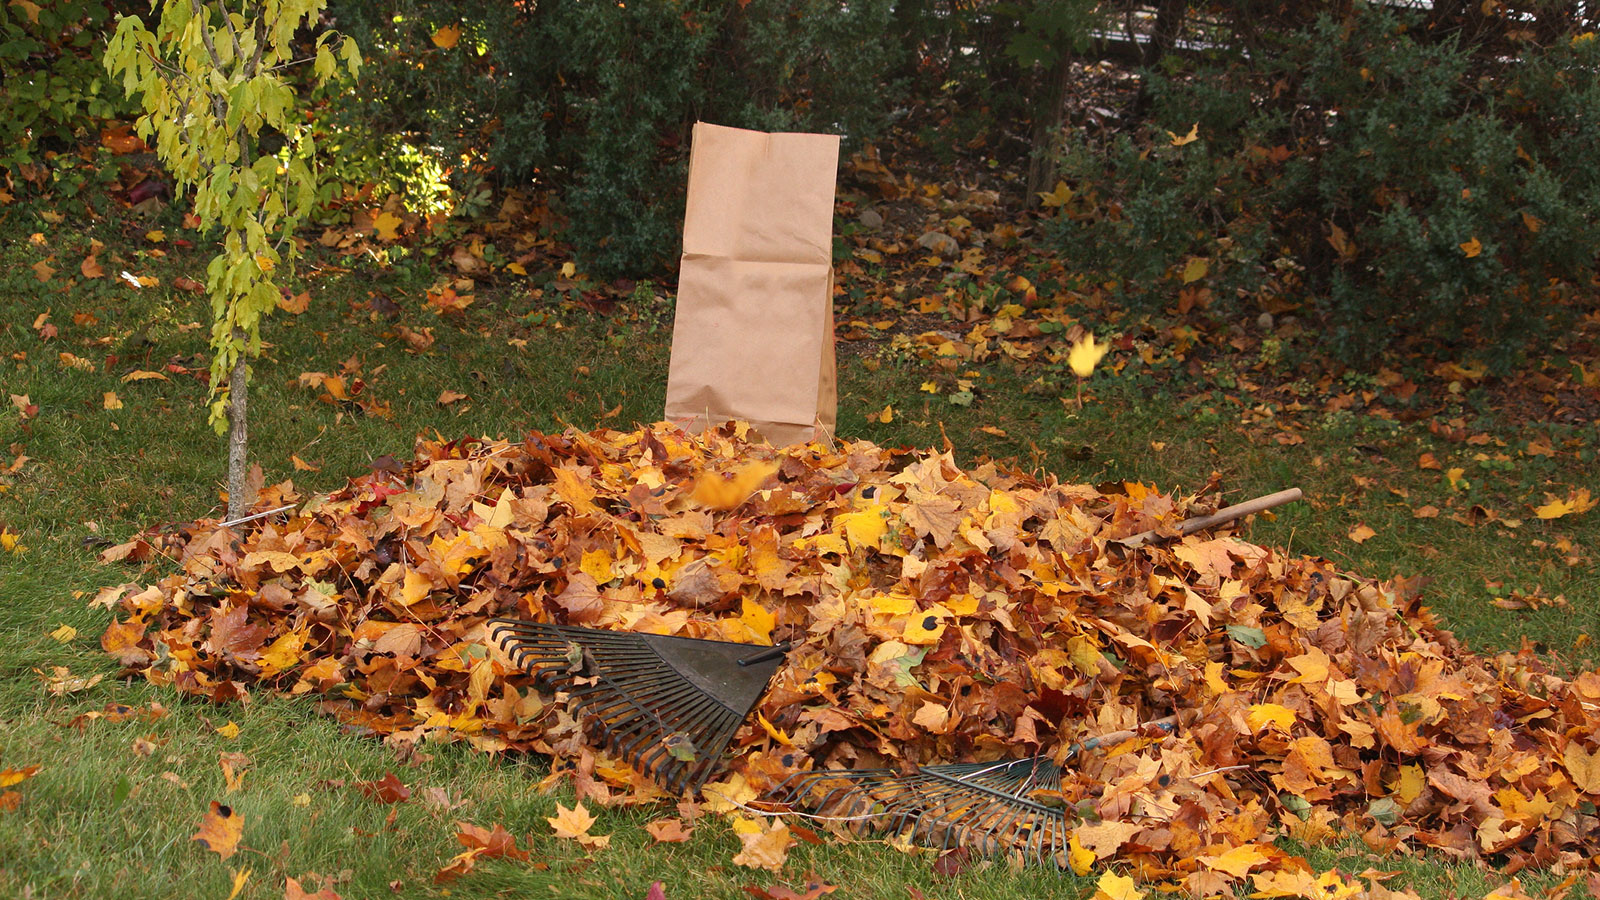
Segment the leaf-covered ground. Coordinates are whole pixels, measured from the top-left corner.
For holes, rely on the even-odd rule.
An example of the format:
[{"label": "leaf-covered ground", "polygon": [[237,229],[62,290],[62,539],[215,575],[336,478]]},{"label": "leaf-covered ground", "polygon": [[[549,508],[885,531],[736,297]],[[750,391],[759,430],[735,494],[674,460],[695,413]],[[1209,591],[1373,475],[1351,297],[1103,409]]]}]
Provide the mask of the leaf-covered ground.
[{"label": "leaf-covered ground", "polygon": [[[110,560],[168,554],[182,569],[152,584],[107,588],[96,601],[118,612],[102,645],[154,683],[225,702],[272,692],[304,696],[352,727],[406,749],[428,740],[465,740],[484,750],[550,753],[583,800],[610,806],[658,799],[655,787],[592,743],[560,699],[534,692],[488,637],[485,621],[494,615],[761,644],[790,638],[796,645],[735,742],[728,776],[705,787],[703,808],[732,815],[743,846],[737,863],[777,867],[803,827],[760,822],[764,794],[796,770],[892,767],[1053,755],[1100,735],[1133,732],[1106,749],[1076,756],[1052,801],[1073,817],[1076,867],[1103,867],[1101,891],[1113,894],[1123,871],[1206,895],[1236,890],[1264,897],[1383,895],[1382,876],[1318,871],[1274,841],[1317,845],[1354,830],[1376,850],[1430,847],[1456,857],[1582,871],[1600,847],[1600,675],[1556,678],[1532,654],[1472,655],[1439,627],[1406,581],[1379,582],[1227,536],[1207,533],[1131,550],[1116,540],[1215,509],[1215,496],[1171,497],[1136,483],[1076,486],[987,465],[963,472],[948,454],[888,450],[864,441],[771,450],[730,428],[696,438],[668,428],[528,435],[524,441],[423,442],[411,464],[381,466],[332,493],[300,498],[287,483],[268,490],[262,508],[293,503],[292,511],[227,529],[210,522],[141,537],[106,552]],[[589,838],[581,806],[551,822],[575,839]],[[1172,733],[1147,726],[1175,717]]]}]

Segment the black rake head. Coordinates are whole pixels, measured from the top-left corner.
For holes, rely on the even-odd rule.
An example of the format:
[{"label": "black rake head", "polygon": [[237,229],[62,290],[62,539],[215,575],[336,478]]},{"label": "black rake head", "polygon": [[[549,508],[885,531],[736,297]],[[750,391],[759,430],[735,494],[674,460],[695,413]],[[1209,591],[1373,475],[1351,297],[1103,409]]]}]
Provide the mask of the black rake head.
[{"label": "black rake head", "polygon": [[810,771],[789,777],[774,790],[773,798],[789,806],[810,809],[824,816],[867,822],[882,830],[905,836],[910,842],[943,850],[961,846],[982,854],[1020,853],[1031,862],[1062,865],[1069,848],[1070,830],[1063,810],[1029,798],[1036,792],[1051,794],[1059,790],[1062,769],[1043,756],[1006,761],[925,766],[909,775],[888,769]]},{"label": "black rake head", "polygon": [[721,768],[726,747],[782,661],[788,644],[766,647],[739,643],[597,629],[497,617],[488,624],[515,665],[534,676],[542,686],[562,689],[589,715],[612,751],[671,791],[682,794],[696,790]]}]

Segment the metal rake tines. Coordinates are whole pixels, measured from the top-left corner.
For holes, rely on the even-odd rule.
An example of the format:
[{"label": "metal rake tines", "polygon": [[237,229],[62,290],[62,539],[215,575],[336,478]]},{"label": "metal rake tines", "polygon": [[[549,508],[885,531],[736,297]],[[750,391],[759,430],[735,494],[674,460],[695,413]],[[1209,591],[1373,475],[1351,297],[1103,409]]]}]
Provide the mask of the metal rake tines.
[{"label": "metal rake tines", "polygon": [[589,716],[613,751],[669,789],[681,793],[695,790],[720,768],[725,748],[762,692],[787,647],[762,647],[726,642],[603,630],[498,618],[490,623],[511,660],[543,685],[563,688]]},{"label": "metal rake tines", "polygon": [[908,833],[909,840],[944,849],[960,845],[984,854],[1016,850],[1040,863],[1055,862],[1067,852],[1070,835],[1063,812],[1027,798],[1030,791],[1059,789],[1061,769],[1045,756],[1000,762],[932,765],[907,775],[889,769],[813,771],[790,777],[775,790],[776,800],[848,819],[860,816],[879,822],[882,829],[895,833]]}]

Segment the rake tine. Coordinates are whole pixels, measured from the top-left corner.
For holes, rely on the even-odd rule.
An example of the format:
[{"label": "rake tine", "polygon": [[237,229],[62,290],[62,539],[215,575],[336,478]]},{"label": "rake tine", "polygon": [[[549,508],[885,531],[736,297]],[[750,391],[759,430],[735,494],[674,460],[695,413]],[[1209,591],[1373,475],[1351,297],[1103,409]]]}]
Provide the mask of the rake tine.
[{"label": "rake tine", "polygon": [[[791,646],[787,643],[771,646],[607,630],[512,619],[493,619],[490,625],[501,647],[516,666],[533,675],[539,684],[565,690],[575,708],[587,714],[592,726],[619,756],[672,791],[696,790],[720,768],[729,743]],[[682,734],[695,758],[686,760],[675,757],[674,736]]]}]

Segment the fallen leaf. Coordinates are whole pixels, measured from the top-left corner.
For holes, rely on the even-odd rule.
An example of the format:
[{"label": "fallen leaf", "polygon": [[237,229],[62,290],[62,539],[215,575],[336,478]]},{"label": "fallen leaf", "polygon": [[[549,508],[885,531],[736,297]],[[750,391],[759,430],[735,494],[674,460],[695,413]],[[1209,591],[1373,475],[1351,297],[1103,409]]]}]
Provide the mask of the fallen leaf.
[{"label": "fallen leaf", "polygon": [[243,823],[243,816],[230,807],[211,800],[209,810],[203,818],[199,831],[190,839],[199,843],[207,849],[218,854],[220,858],[227,859],[234,855],[242,835]]},{"label": "fallen leaf", "polygon": [[1168,131],[1171,146],[1183,146],[1198,140],[1198,123],[1196,121],[1186,135],[1180,137],[1176,133]]},{"label": "fallen leaf", "polygon": [[445,389],[440,394],[437,400],[438,405],[449,405],[468,398],[467,394]]},{"label": "fallen leaf", "polygon": [[1534,509],[1537,518],[1545,520],[1558,518],[1587,512],[1600,503],[1600,499],[1592,497],[1587,487],[1570,492],[1564,500],[1551,498],[1543,505]]},{"label": "fallen leaf", "polygon": [[739,822],[748,820],[735,820],[735,831],[741,842],[741,851],[734,856],[733,861],[736,865],[777,871],[781,869],[786,859],[789,849],[796,842],[788,826],[781,822],[774,822],[770,828],[764,829],[757,823],[750,823],[751,827],[744,829],[739,828]]},{"label": "fallen leaf", "polygon": [[1348,535],[1349,539],[1358,544],[1363,543],[1376,535],[1376,532],[1371,528],[1363,523],[1361,523],[1352,528]]},{"label": "fallen leaf", "polygon": [[655,842],[662,843],[678,843],[688,841],[692,836],[694,829],[690,827],[686,827],[680,818],[665,818],[656,820],[646,824],[645,829]]},{"label": "fallen leaf", "polygon": [[234,900],[243,889],[251,876],[252,871],[248,866],[233,873],[231,884],[231,890],[226,899],[227,900]]},{"label": "fallen leaf", "polygon": [[276,306],[281,310],[292,315],[301,315],[308,311],[311,295],[307,290],[295,295],[280,295]]},{"label": "fallen leaf", "polygon": [[1096,883],[1096,890],[1092,900],[1142,900],[1145,893],[1137,889],[1133,878],[1108,871],[1102,874]]},{"label": "fallen leaf", "polygon": [[557,838],[573,840],[590,850],[603,849],[609,842],[610,836],[596,836],[589,834],[589,830],[597,821],[580,800],[570,809],[558,803],[556,817],[545,817]]},{"label": "fallen leaf", "polygon": [[1482,245],[1477,237],[1473,237],[1467,241],[1460,244],[1459,247],[1467,258],[1474,258],[1480,255],[1482,251]]},{"label": "fallen leaf", "polygon": [[412,791],[396,777],[393,772],[388,772],[381,778],[373,781],[359,782],[355,785],[363,794],[380,803],[391,804],[403,802],[409,799]]},{"label": "fallen leaf", "polygon": [[116,393],[107,391],[103,393],[103,408],[106,410],[118,410],[123,408],[123,404]]},{"label": "fallen leaf", "polygon": [[294,878],[290,877],[286,879],[285,891],[283,900],[342,900],[341,896],[325,885],[314,894],[305,891],[300,882]]},{"label": "fallen leaf", "polygon": [[491,829],[485,829],[466,822],[457,822],[457,841],[467,849],[481,849],[483,858],[507,858],[524,861],[529,859],[529,852],[517,849],[515,839],[499,823],[494,824]]}]

